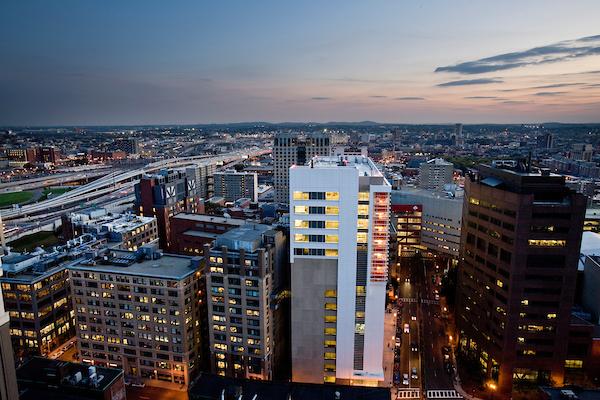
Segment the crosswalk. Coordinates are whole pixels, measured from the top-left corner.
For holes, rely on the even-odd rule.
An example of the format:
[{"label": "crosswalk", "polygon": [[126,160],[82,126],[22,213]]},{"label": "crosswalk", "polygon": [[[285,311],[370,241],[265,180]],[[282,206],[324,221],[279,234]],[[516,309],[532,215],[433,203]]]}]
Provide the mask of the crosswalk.
[{"label": "crosswalk", "polygon": [[[416,303],[420,301],[416,298],[408,297],[405,297],[398,299],[405,303]],[[421,303],[426,304],[432,304],[437,305],[439,304],[439,300],[427,299],[420,299]]]},{"label": "crosswalk", "polygon": [[417,299],[415,298],[404,297],[399,299],[402,300],[400,301],[407,303],[416,303],[417,301]]},{"label": "crosswalk", "polygon": [[426,395],[427,393],[426,398],[429,399],[462,399],[463,397],[458,393],[454,390],[427,390]]},{"label": "crosswalk", "polygon": [[399,389],[397,393],[397,399],[420,399],[420,389]]}]

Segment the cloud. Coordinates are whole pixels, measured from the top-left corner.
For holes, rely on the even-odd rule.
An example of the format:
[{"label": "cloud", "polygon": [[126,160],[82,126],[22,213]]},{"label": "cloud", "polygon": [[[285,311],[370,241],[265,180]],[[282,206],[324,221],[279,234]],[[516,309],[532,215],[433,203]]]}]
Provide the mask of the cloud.
[{"label": "cloud", "polygon": [[461,86],[468,85],[492,84],[495,83],[503,83],[503,80],[498,79],[494,78],[481,78],[483,79],[460,80],[452,81],[439,84],[436,86],[443,87]]},{"label": "cloud", "polygon": [[311,100],[315,100],[319,101],[326,100],[330,100],[333,98],[329,97],[315,96],[317,97],[311,97]]},{"label": "cloud", "polygon": [[368,97],[372,98],[387,98],[387,96],[383,95],[372,95]]},{"label": "cloud", "polygon": [[468,96],[463,98],[467,99],[497,99],[497,97],[495,96]]},{"label": "cloud", "polygon": [[514,100],[505,100],[507,101],[503,101],[500,103],[507,104],[524,104],[529,103],[528,101]]},{"label": "cloud", "polygon": [[426,99],[422,97],[409,96],[405,96],[407,97],[400,97],[394,98],[394,100],[409,101],[421,101]]},{"label": "cloud", "polygon": [[558,84],[553,84],[538,86],[530,88],[533,89],[539,89],[554,88],[558,88],[572,86],[582,85],[584,83],[556,83]]},{"label": "cloud", "polygon": [[595,55],[600,55],[600,35],[596,35],[573,40],[563,41],[545,46],[537,47],[522,51],[507,53],[472,61],[468,61],[452,65],[435,68],[435,72],[452,72],[462,74],[479,74],[499,71],[517,68],[531,65],[535,65],[558,62],[572,59]]},{"label": "cloud", "polygon": [[533,95],[537,96],[554,96],[563,94],[566,92],[559,92],[556,91],[552,92],[538,92]]}]

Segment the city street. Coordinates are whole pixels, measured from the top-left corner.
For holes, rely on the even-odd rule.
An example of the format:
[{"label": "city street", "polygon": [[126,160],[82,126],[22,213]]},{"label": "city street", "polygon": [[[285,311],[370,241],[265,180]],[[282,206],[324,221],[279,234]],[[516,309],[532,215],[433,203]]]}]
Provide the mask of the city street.
[{"label": "city street", "polygon": [[[445,321],[442,317],[442,311],[440,307],[439,294],[440,286],[433,282],[436,271],[434,260],[423,260],[419,258],[406,258],[402,260],[398,286],[398,303],[400,317],[397,322],[397,335],[401,337],[399,363],[395,363],[394,372],[399,378],[394,385],[398,389],[396,398],[406,398],[451,399],[460,397],[454,392],[451,365],[452,356],[448,347],[450,338],[446,331]],[[408,385],[404,379],[404,374],[408,375]]]}]

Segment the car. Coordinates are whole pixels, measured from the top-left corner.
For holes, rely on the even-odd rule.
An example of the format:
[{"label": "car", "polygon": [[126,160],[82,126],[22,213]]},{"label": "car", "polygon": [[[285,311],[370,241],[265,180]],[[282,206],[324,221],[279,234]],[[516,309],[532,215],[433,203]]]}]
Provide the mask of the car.
[{"label": "car", "polygon": [[405,278],[405,283],[410,283],[410,278]]},{"label": "car", "polygon": [[439,294],[435,294],[434,297],[435,300],[438,301],[439,301],[440,297]]},{"label": "car", "polygon": [[400,347],[401,345],[401,338],[397,336],[395,339],[395,345],[396,347]]},{"label": "car", "polygon": [[417,343],[413,342],[412,344],[411,342],[411,349],[413,352],[417,352],[418,351],[418,347]]},{"label": "car", "polygon": [[399,384],[400,382],[400,374],[399,372],[395,372],[394,375],[393,379],[394,383],[395,384]]},{"label": "car", "polygon": [[411,371],[411,379],[416,379],[414,380],[418,379],[418,377],[417,368],[413,367]]},{"label": "car", "polygon": [[412,321],[416,321],[417,319],[416,315],[412,315],[411,318]]},{"label": "car", "polygon": [[403,332],[407,334],[411,333],[410,332],[410,328],[408,323],[405,323],[404,325]]},{"label": "car", "polygon": [[403,377],[402,384],[405,385],[409,385],[409,376],[406,372],[404,375],[403,373]]}]

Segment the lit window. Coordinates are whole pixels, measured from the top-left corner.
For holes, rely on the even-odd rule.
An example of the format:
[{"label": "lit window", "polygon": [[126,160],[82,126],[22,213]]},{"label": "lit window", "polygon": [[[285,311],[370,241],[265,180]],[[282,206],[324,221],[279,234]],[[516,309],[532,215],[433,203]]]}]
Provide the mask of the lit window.
[{"label": "lit window", "polygon": [[335,360],[336,358],[336,354],[331,352],[325,352],[324,354],[324,358],[327,360]]},{"label": "lit window", "polygon": [[358,223],[357,225],[359,229],[368,229],[368,225],[369,223],[367,219],[358,219]]},{"label": "lit window", "polygon": [[339,192],[326,192],[325,196],[326,200],[339,200]]},{"label": "lit window", "polygon": [[368,193],[370,192],[359,192],[358,199],[360,201],[369,201],[370,194]]},{"label": "lit window", "polygon": [[357,235],[357,243],[367,243],[368,238],[367,233],[362,232],[358,232]]},{"label": "lit window", "polygon": [[336,303],[325,303],[325,309],[328,310],[333,310],[333,311],[337,310],[337,306]]},{"label": "lit window", "polygon": [[503,282],[501,280],[497,280],[497,283],[496,281],[497,286],[502,287],[504,286]]},{"label": "lit window", "polygon": [[339,222],[336,220],[327,220],[329,221],[325,221],[325,228],[328,229],[337,229],[339,226]]},{"label": "lit window", "polygon": [[308,242],[308,235],[302,234],[295,234],[294,238],[295,242]]},{"label": "lit window", "polygon": [[358,205],[358,214],[361,215],[368,215],[369,213],[369,206],[367,205]]},{"label": "lit window", "polygon": [[557,314],[555,313],[548,313],[547,315],[547,319],[555,319],[557,318]]},{"label": "lit window", "polygon": [[566,245],[566,240],[559,240],[547,239],[549,240],[541,239],[529,239],[528,242],[529,246],[536,247],[565,247]]},{"label": "lit window", "polygon": [[324,383],[335,383],[336,381],[336,377],[334,376],[324,376]]},{"label": "lit window", "polygon": [[332,257],[337,257],[338,255],[338,250],[336,249],[326,249],[325,252],[325,256]]},{"label": "lit window", "polygon": [[325,235],[325,242],[328,243],[338,243],[339,239],[338,240],[338,235]]},{"label": "lit window", "polygon": [[339,207],[335,206],[326,206],[325,209],[325,213],[328,215],[338,215],[339,213]]},{"label": "lit window", "polygon": [[567,360],[569,359],[565,360],[565,368],[575,368],[579,369],[583,367],[583,361],[581,360]]},{"label": "lit window", "polygon": [[528,306],[528,301],[529,300],[525,299],[521,301],[521,305],[526,306]]},{"label": "lit window", "polygon": [[300,206],[296,205],[298,206],[294,206],[294,212],[297,214],[308,214],[308,206]]},{"label": "lit window", "polygon": [[331,323],[335,323],[337,320],[336,316],[331,316],[327,315],[326,317],[325,315],[325,322]]},{"label": "lit window", "polygon": [[337,290],[325,290],[325,297],[334,298],[337,296],[336,291]]},{"label": "lit window", "polygon": [[325,335],[336,335],[336,328],[325,328],[324,331]]},{"label": "lit window", "polygon": [[294,223],[295,228],[307,228],[309,227],[309,223],[308,221],[300,220],[295,220]]},{"label": "lit window", "polygon": [[336,341],[334,340],[325,340],[324,343],[325,347],[335,347],[336,345]]},{"label": "lit window", "polygon": [[295,191],[293,193],[293,199],[296,200],[307,200],[309,199],[309,195],[307,192]]}]

